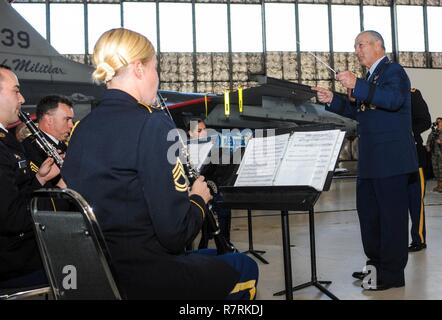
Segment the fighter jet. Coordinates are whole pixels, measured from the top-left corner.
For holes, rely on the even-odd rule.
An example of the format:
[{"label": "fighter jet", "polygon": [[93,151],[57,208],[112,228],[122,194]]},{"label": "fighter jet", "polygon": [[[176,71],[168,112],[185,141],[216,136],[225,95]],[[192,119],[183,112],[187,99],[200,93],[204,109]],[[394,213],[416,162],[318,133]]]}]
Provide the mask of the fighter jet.
[{"label": "fighter jet", "polygon": [[72,98],[76,105],[76,110],[85,109],[83,113],[90,111],[91,103],[102,94],[104,88],[93,84],[91,76],[93,70],[90,66],[72,61],[62,56],[5,0],[0,0],[0,64],[10,66],[19,78],[22,93],[26,100],[25,110],[30,109],[44,96],[50,94],[62,94]]},{"label": "fighter jet", "polygon": [[230,128],[247,128],[251,129],[268,128],[292,128],[300,126],[318,127],[325,125],[344,130],[351,136],[355,135],[356,122],[327,111],[324,106],[314,102],[316,93],[308,86],[274,78],[263,75],[253,75],[249,78],[257,84],[247,89],[235,91],[222,95],[208,95],[204,97],[196,96],[194,100],[168,106],[174,118],[182,120],[199,114],[204,119],[207,126],[215,129]]},{"label": "fighter jet", "polygon": [[[225,94],[185,93],[169,91],[160,91],[178,127],[185,129],[190,119],[195,116],[204,117],[207,126],[217,129],[229,129],[287,128],[327,124],[346,130],[350,135],[354,135],[356,122],[325,111],[324,106],[313,102],[314,93],[308,86],[268,77],[264,75],[250,77],[257,85],[239,92],[235,91]],[[25,110],[30,111],[43,96],[56,93],[66,95],[74,101],[76,117],[80,119],[88,113],[102,95],[105,87],[94,84],[91,77],[93,70],[91,66],[72,61],[62,56],[5,0],[0,0],[0,63],[11,67],[19,78],[22,92],[26,100]]]},{"label": "fighter jet", "polygon": [[[0,0],[0,64],[10,66],[19,79],[22,93],[26,100],[26,104],[22,107],[26,111],[32,113],[39,100],[46,95],[53,94],[61,94],[69,97],[74,101],[76,119],[82,119],[99,100],[103,93],[105,87],[93,83],[92,78],[93,67],[85,64],[75,62],[61,55],[5,0]],[[166,98],[168,105],[196,99],[196,105],[203,94],[190,94],[166,91],[162,91],[162,95]]]}]

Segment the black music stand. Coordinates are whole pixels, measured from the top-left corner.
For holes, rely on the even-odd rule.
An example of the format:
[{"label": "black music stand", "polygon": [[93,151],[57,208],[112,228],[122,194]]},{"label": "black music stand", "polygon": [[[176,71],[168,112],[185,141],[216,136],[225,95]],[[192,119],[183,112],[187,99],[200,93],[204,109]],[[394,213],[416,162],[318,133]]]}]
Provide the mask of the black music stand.
[{"label": "black music stand", "polygon": [[255,250],[253,244],[253,239],[252,222],[252,218],[251,209],[247,209],[248,230],[248,236],[249,246],[249,250],[242,252],[246,254],[251,254],[263,263],[265,264],[269,264],[269,262],[261,256],[267,251],[259,250]]},{"label": "black music stand", "polygon": [[[293,300],[293,291],[302,289],[310,286],[314,286],[334,300],[339,299],[325,288],[322,284],[330,284],[332,281],[320,281],[317,279],[314,218],[314,206],[318,199],[321,192],[311,187],[305,186],[281,186],[259,187],[235,187],[228,186],[220,188],[224,198],[223,205],[233,209],[242,209],[277,210],[281,212],[282,235],[283,245],[284,268],[285,284],[285,291],[274,293],[277,295],[286,294],[286,300]],[[292,275],[290,245],[289,220],[288,211],[302,211],[309,212],[309,220],[311,263],[311,281],[294,287],[292,285]],[[332,172],[328,178],[324,190],[327,190],[331,182]]]}]

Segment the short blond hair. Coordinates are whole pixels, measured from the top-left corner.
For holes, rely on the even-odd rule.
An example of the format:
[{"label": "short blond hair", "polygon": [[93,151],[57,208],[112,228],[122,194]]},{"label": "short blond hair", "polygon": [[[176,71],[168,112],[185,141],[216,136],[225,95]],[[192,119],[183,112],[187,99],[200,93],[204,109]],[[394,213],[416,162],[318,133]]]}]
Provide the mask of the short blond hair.
[{"label": "short blond hair", "polygon": [[96,43],[94,49],[93,58],[93,62],[96,68],[92,75],[93,79],[98,82],[109,82],[117,74],[119,70],[125,67],[132,62],[139,60],[143,63],[151,60],[155,55],[155,51],[151,42],[144,36],[134,31],[123,28],[119,28],[109,30],[102,34]]}]

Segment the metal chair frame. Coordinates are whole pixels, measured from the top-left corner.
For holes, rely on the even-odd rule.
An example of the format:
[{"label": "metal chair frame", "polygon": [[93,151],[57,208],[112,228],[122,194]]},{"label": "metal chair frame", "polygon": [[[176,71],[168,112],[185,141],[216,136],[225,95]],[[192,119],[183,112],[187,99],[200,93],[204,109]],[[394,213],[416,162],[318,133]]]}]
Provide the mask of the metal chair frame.
[{"label": "metal chair frame", "polygon": [[[38,212],[38,200],[51,198],[56,199],[65,199],[75,204],[78,209],[78,213],[82,215],[84,221],[87,228],[85,234],[92,237],[94,245],[97,251],[98,256],[105,272],[106,277],[109,282],[112,292],[117,300],[121,300],[122,298],[113,275],[114,273],[109,253],[102,233],[92,208],[82,196],[77,192],[71,189],[39,189],[34,192],[31,201],[31,211],[34,222],[34,228],[36,233],[37,243],[42,256],[43,264],[49,280],[52,291],[56,300],[63,299],[63,295],[57,283],[55,274],[50,262],[48,253],[48,249],[40,235],[46,229],[45,225],[36,222],[34,217]],[[63,212],[58,212],[54,211],[54,214],[63,214]]]}]

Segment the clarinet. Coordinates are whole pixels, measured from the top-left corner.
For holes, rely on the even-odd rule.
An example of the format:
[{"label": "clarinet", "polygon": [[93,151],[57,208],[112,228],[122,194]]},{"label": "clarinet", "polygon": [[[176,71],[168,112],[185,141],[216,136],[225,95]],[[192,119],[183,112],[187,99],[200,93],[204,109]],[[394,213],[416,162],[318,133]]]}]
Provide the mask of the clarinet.
[{"label": "clarinet", "polygon": [[47,155],[48,157],[52,157],[57,166],[61,168],[63,164],[63,160],[55,147],[48,141],[40,130],[33,122],[30,118],[28,114],[20,110],[19,115],[20,120],[25,124],[35,138],[38,145]]},{"label": "clarinet", "polygon": [[[217,250],[217,254],[220,255],[239,251],[236,248],[228,242],[220,232],[220,228],[217,220],[216,220],[214,212],[213,212],[211,203],[209,201],[208,206],[208,211],[206,217],[208,223],[208,227],[210,231],[213,236]],[[191,165],[190,160],[190,155],[187,147],[184,143],[180,137],[180,142],[182,146],[182,153],[185,158],[184,168],[186,172],[190,185],[191,185],[197,180],[200,175],[198,171]],[[167,107],[166,106],[165,101],[158,91],[159,104],[161,109],[165,109],[168,115],[173,122],[173,119]],[[212,195],[217,194],[218,190],[216,184],[212,181],[206,181]]]}]

